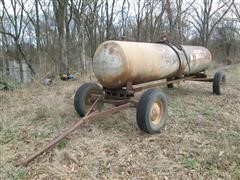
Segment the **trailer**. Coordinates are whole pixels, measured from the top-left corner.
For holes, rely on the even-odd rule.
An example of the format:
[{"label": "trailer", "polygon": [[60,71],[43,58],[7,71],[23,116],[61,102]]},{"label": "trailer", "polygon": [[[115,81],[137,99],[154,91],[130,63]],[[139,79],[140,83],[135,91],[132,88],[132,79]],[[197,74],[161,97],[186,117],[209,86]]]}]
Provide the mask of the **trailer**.
[{"label": "trailer", "polygon": [[[93,65],[94,72],[97,78],[100,83],[84,83],[78,89],[74,97],[74,108],[81,118],[62,133],[58,135],[41,149],[17,164],[26,166],[31,161],[44,152],[48,150],[79,127],[84,122],[107,116],[111,114],[116,113],[129,108],[136,108],[136,119],[138,127],[143,131],[150,134],[159,133],[166,123],[168,116],[168,104],[167,97],[163,91],[158,87],[165,86],[169,88],[174,88],[174,84],[180,82],[191,81],[208,82],[212,83],[212,88],[213,94],[220,95],[223,93],[223,87],[226,81],[226,78],[223,72],[216,72],[214,77],[208,77],[205,71],[211,60],[211,55],[207,48],[190,46],[180,47],[170,44],[125,42],[113,41],[107,41],[99,46],[94,56]],[[147,57],[152,58],[150,62],[144,64],[143,60],[138,63],[136,59],[144,59],[147,52],[151,54]],[[143,91],[139,99],[136,93]],[[163,68],[162,72],[158,72],[159,67]],[[157,56],[151,53],[157,53]],[[165,63],[159,62],[161,60]]]},{"label": "trailer", "polygon": [[[106,41],[99,46],[96,51],[93,60],[93,71],[100,84],[86,83],[81,86],[77,91],[74,100],[75,109],[80,116],[84,117],[96,100],[96,106],[93,108],[99,112],[103,110],[104,104],[111,104],[116,107],[126,107],[131,106],[136,108],[136,118],[138,126],[142,131],[152,134],[157,133],[164,127],[168,114],[168,105],[166,95],[157,87],[164,85],[172,89],[175,83],[186,81],[190,81],[213,82],[213,94],[221,95],[221,86],[225,81],[225,75],[221,72],[216,73],[214,78],[209,78],[205,72],[212,59],[211,54],[206,48],[199,46],[177,46],[167,41],[158,43],[146,43],[119,41]],[[135,93],[146,90],[139,99],[135,97]]]}]

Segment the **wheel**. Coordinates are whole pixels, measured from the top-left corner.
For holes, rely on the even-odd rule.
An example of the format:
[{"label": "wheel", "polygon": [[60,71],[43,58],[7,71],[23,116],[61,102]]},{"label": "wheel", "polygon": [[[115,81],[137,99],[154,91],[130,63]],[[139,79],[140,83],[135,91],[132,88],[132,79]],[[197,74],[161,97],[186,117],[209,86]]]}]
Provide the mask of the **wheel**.
[{"label": "wheel", "polygon": [[74,106],[77,113],[82,117],[86,116],[85,115],[96,99],[97,98],[90,96],[93,94],[102,94],[102,89],[99,85],[92,83],[85,83],[79,87],[74,97]]},{"label": "wheel", "polygon": [[[171,83],[166,85],[168,86],[166,87],[170,88],[174,88],[174,87],[173,83]],[[167,82],[168,81],[174,80],[174,78],[167,78]]]},{"label": "wheel", "polygon": [[160,132],[160,129],[164,127],[166,120],[168,116],[168,111],[167,98],[165,94],[161,91],[160,90],[155,88],[156,89],[150,89],[144,92],[142,96],[141,95],[140,100],[137,106],[137,112],[136,116],[138,127],[145,132],[152,134]]},{"label": "wheel", "polygon": [[226,81],[226,77],[224,73],[222,72],[216,72],[213,79],[213,94],[220,95],[223,93],[222,90],[221,85],[223,85]]}]

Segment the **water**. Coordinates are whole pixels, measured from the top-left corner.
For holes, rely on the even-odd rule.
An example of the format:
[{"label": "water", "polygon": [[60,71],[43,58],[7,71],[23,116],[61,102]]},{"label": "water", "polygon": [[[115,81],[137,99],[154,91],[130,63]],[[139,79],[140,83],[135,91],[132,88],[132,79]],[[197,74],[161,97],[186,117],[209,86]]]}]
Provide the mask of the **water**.
[{"label": "water", "polygon": [[[13,61],[9,61],[9,65],[8,67],[10,76],[12,76],[16,81],[20,83],[21,82],[20,69],[19,63],[17,63],[14,59]],[[31,71],[27,64],[24,62],[20,65],[22,65],[23,73],[23,83],[30,83],[32,80]]]}]

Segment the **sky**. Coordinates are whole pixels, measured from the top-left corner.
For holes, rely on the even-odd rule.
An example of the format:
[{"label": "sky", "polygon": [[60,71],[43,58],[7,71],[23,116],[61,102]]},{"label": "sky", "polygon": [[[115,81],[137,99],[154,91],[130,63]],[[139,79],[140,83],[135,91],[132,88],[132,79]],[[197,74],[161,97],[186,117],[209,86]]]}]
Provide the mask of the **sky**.
[{"label": "sky", "polygon": [[[23,0],[25,7],[25,8],[30,9],[32,9],[34,4],[33,5],[34,1],[35,0]],[[2,0],[0,1],[4,1],[8,10],[10,14],[13,14],[13,11],[11,7],[11,0]],[[134,14],[134,4],[135,4],[139,1],[137,0],[129,0],[130,4],[130,14]],[[194,1],[194,0],[183,0],[183,6],[187,7],[188,5],[189,4]],[[120,8],[123,2],[123,0],[116,0],[117,6],[117,8],[121,9]],[[214,0],[213,3],[213,10],[217,8],[218,4],[217,2],[220,0]],[[202,4],[201,2],[203,2],[200,0],[196,0],[195,1],[195,3]],[[235,2],[240,4],[240,0],[235,0]],[[2,5],[0,2],[0,11],[2,11]],[[20,6],[18,4],[17,8],[19,11]],[[144,0],[141,0],[142,3],[140,4],[143,4]],[[111,4],[111,0],[109,0],[109,4]],[[43,0],[39,0],[42,1],[43,3]]]}]

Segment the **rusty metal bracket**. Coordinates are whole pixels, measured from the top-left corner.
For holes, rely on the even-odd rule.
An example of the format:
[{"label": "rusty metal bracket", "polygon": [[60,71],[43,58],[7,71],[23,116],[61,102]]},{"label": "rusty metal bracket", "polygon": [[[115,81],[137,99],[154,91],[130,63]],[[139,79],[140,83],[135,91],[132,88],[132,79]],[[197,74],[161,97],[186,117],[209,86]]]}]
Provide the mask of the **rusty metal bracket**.
[{"label": "rusty metal bracket", "polygon": [[105,99],[111,99],[116,100],[129,99],[129,98],[134,96],[134,94],[132,82],[128,82],[126,86],[126,87],[118,89],[110,89],[104,88],[105,95]]},{"label": "rusty metal bracket", "polygon": [[133,95],[134,93],[133,87],[133,83],[131,82],[127,82],[126,89],[127,92],[125,92],[129,95]]}]

